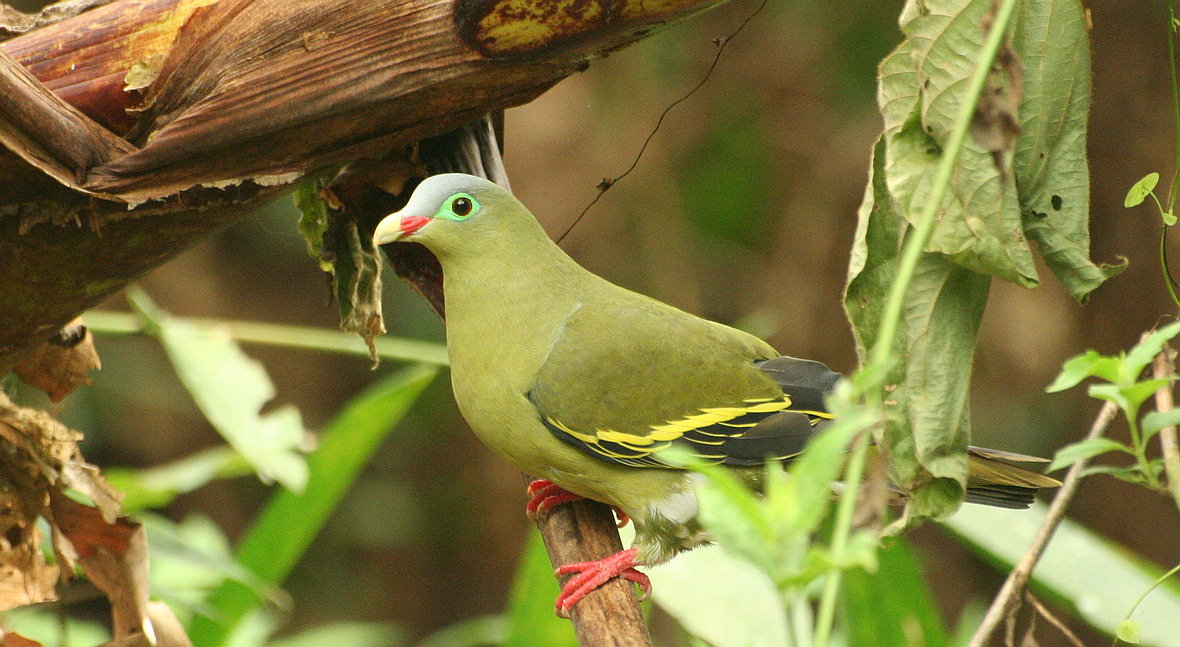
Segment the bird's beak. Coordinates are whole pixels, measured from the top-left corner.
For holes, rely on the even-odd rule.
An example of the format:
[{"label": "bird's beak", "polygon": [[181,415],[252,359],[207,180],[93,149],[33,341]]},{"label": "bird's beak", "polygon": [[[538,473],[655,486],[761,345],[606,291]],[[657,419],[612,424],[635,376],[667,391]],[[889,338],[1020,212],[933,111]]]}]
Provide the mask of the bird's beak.
[{"label": "bird's beak", "polygon": [[410,215],[403,216],[398,213],[394,213],[381,220],[374,231],[373,242],[375,247],[402,240],[420,229],[433,219],[424,216]]}]

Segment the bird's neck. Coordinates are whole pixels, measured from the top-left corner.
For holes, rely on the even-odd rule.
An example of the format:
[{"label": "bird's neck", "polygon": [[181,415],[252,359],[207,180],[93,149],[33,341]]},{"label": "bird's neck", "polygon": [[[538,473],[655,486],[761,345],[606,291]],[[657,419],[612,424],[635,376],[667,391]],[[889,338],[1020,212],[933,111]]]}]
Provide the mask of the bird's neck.
[{"label": "bird's neck", "polygon": [[542,240],[486,241],[497,248],[481,255],[439,256],[443,269],[448,343],[453,363],[467,362],[496,363],[511,356],[513,364],[540,365],[569,313],[578,308],[602,280],[581,267],[545,236],[538,226]]}]

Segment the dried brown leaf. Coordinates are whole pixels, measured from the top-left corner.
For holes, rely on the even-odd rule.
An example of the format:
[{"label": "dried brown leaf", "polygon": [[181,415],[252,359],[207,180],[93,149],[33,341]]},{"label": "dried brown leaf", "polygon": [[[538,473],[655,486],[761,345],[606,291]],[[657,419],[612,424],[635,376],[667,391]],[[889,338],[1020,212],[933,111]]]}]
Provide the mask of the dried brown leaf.
[{"label": "dried brown leaf", "polygon": [[0,630],[0,647],[43,647],[41,643],[25,638],[17,634]]},{"label": "dried brown leaf", "polygon": [[80,319],[75,319],[58,333],[27,354],[15,367],[15,371],[24,382],[47,393],[52,401],[58,402],[79,385],[87,385],[91,383],[88,371],[101,369],[101,362],[93,343],[93,338]]},{"label": "dried brown leaf", "polygon": [[18,490],[0,492],[0,611],[57,598],[55,588],[58,572],[56,567],[45,562],[41,549],[42,534],[36,523],[41,508],[24,493]]},{"label": "dried brown leaf", "polygon": [[119,495],[105,483],[95,467],[85,462],[76,446],[82,435],[67,428],[43,412],[16,407],[0,392],[0,490],[0,610],[56,598],[54,588],[60,568],[46,563],[41,549],[42,535],[36,524],[39,517],[51,518],[54,545],[67,572],[71,572],[78,553],[76,543],[65,540],[69,534],[53,523],[49,505],[51,496],[60,497],[62,489],[71,488],[89,496],[98,504],[93,513],[114,523],[119,505]]},{"label": "dried brown leaf", "polygon": [[50,493],[52,514],[52,522],[72,545],[78,557],[78,562],[88,579],[107,595],[112,608],[114,639],[126,638],[136,633],[142,633],[155,643],[155,632],[148,611],[148,565],[146,533],[142,525],[121,517],[109,523],[98,509],[78,503],[55,491]]},{"label": "dried brown leaf", "polygon": [[129,636],[104,643],[101,647],[192,647],[192,643],[187,636],[180,622],[172,611],[166,604],[157,601],[148,603],[148,613],[155,631],[155,645],[151,644],[144,633],[135,633]]}]

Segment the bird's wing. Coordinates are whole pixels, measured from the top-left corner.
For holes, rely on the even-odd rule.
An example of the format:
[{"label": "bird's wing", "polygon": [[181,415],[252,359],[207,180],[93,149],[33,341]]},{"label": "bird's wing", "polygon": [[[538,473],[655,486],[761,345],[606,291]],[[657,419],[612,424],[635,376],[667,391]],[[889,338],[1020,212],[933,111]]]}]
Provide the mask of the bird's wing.
[{"label": "bird's wing", "polygon": [[645,298],[601,308],[584,308],[571,316],[541,368],[530,396],[545,426],[558,438],[599,460],[630,467],[674,467],[659,460],[658,451],[675,442],[686,446],[701,459],[731,465],[756,465],[797,455],[826,415],[821,398],[839,376],[817,362],[780,357],[766,344],[739,331],[697,318]]}]

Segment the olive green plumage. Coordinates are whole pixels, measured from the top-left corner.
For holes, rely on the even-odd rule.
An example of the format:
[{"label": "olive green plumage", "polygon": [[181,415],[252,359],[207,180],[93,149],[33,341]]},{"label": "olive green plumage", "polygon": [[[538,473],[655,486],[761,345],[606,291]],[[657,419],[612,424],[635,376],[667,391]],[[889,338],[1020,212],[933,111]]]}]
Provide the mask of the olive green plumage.
[{"label": "olive green plumage", "polygon": [[[551,241],[534,217],[507,191],[483,179],[459,174],[432,176],[419,185],[405,208],[381,221],[373,238],[377,245],[400,240],[422,243],[438,257],[443,268],[448,346],[455,397],[463,416],[483,442],[529,475],[550,480],[570,492],[619,507],[634,520],[640,561],[653,564],[706,540],[696,526],[692,476],[660,463],[656,450],[672,442],[683,443],[705,459],[740,467],[795,455],[826,417],[821,397],[838,376],[816,362],[782,357],[763,341],[735,329],[700,318],[609,283],[580,267]],[[1022,508],[1036,488],[1053,485],[1052,479],[979,455],[972,457],[973,472],[987,479],[990,489],[976,490],[982,502]]]}]

